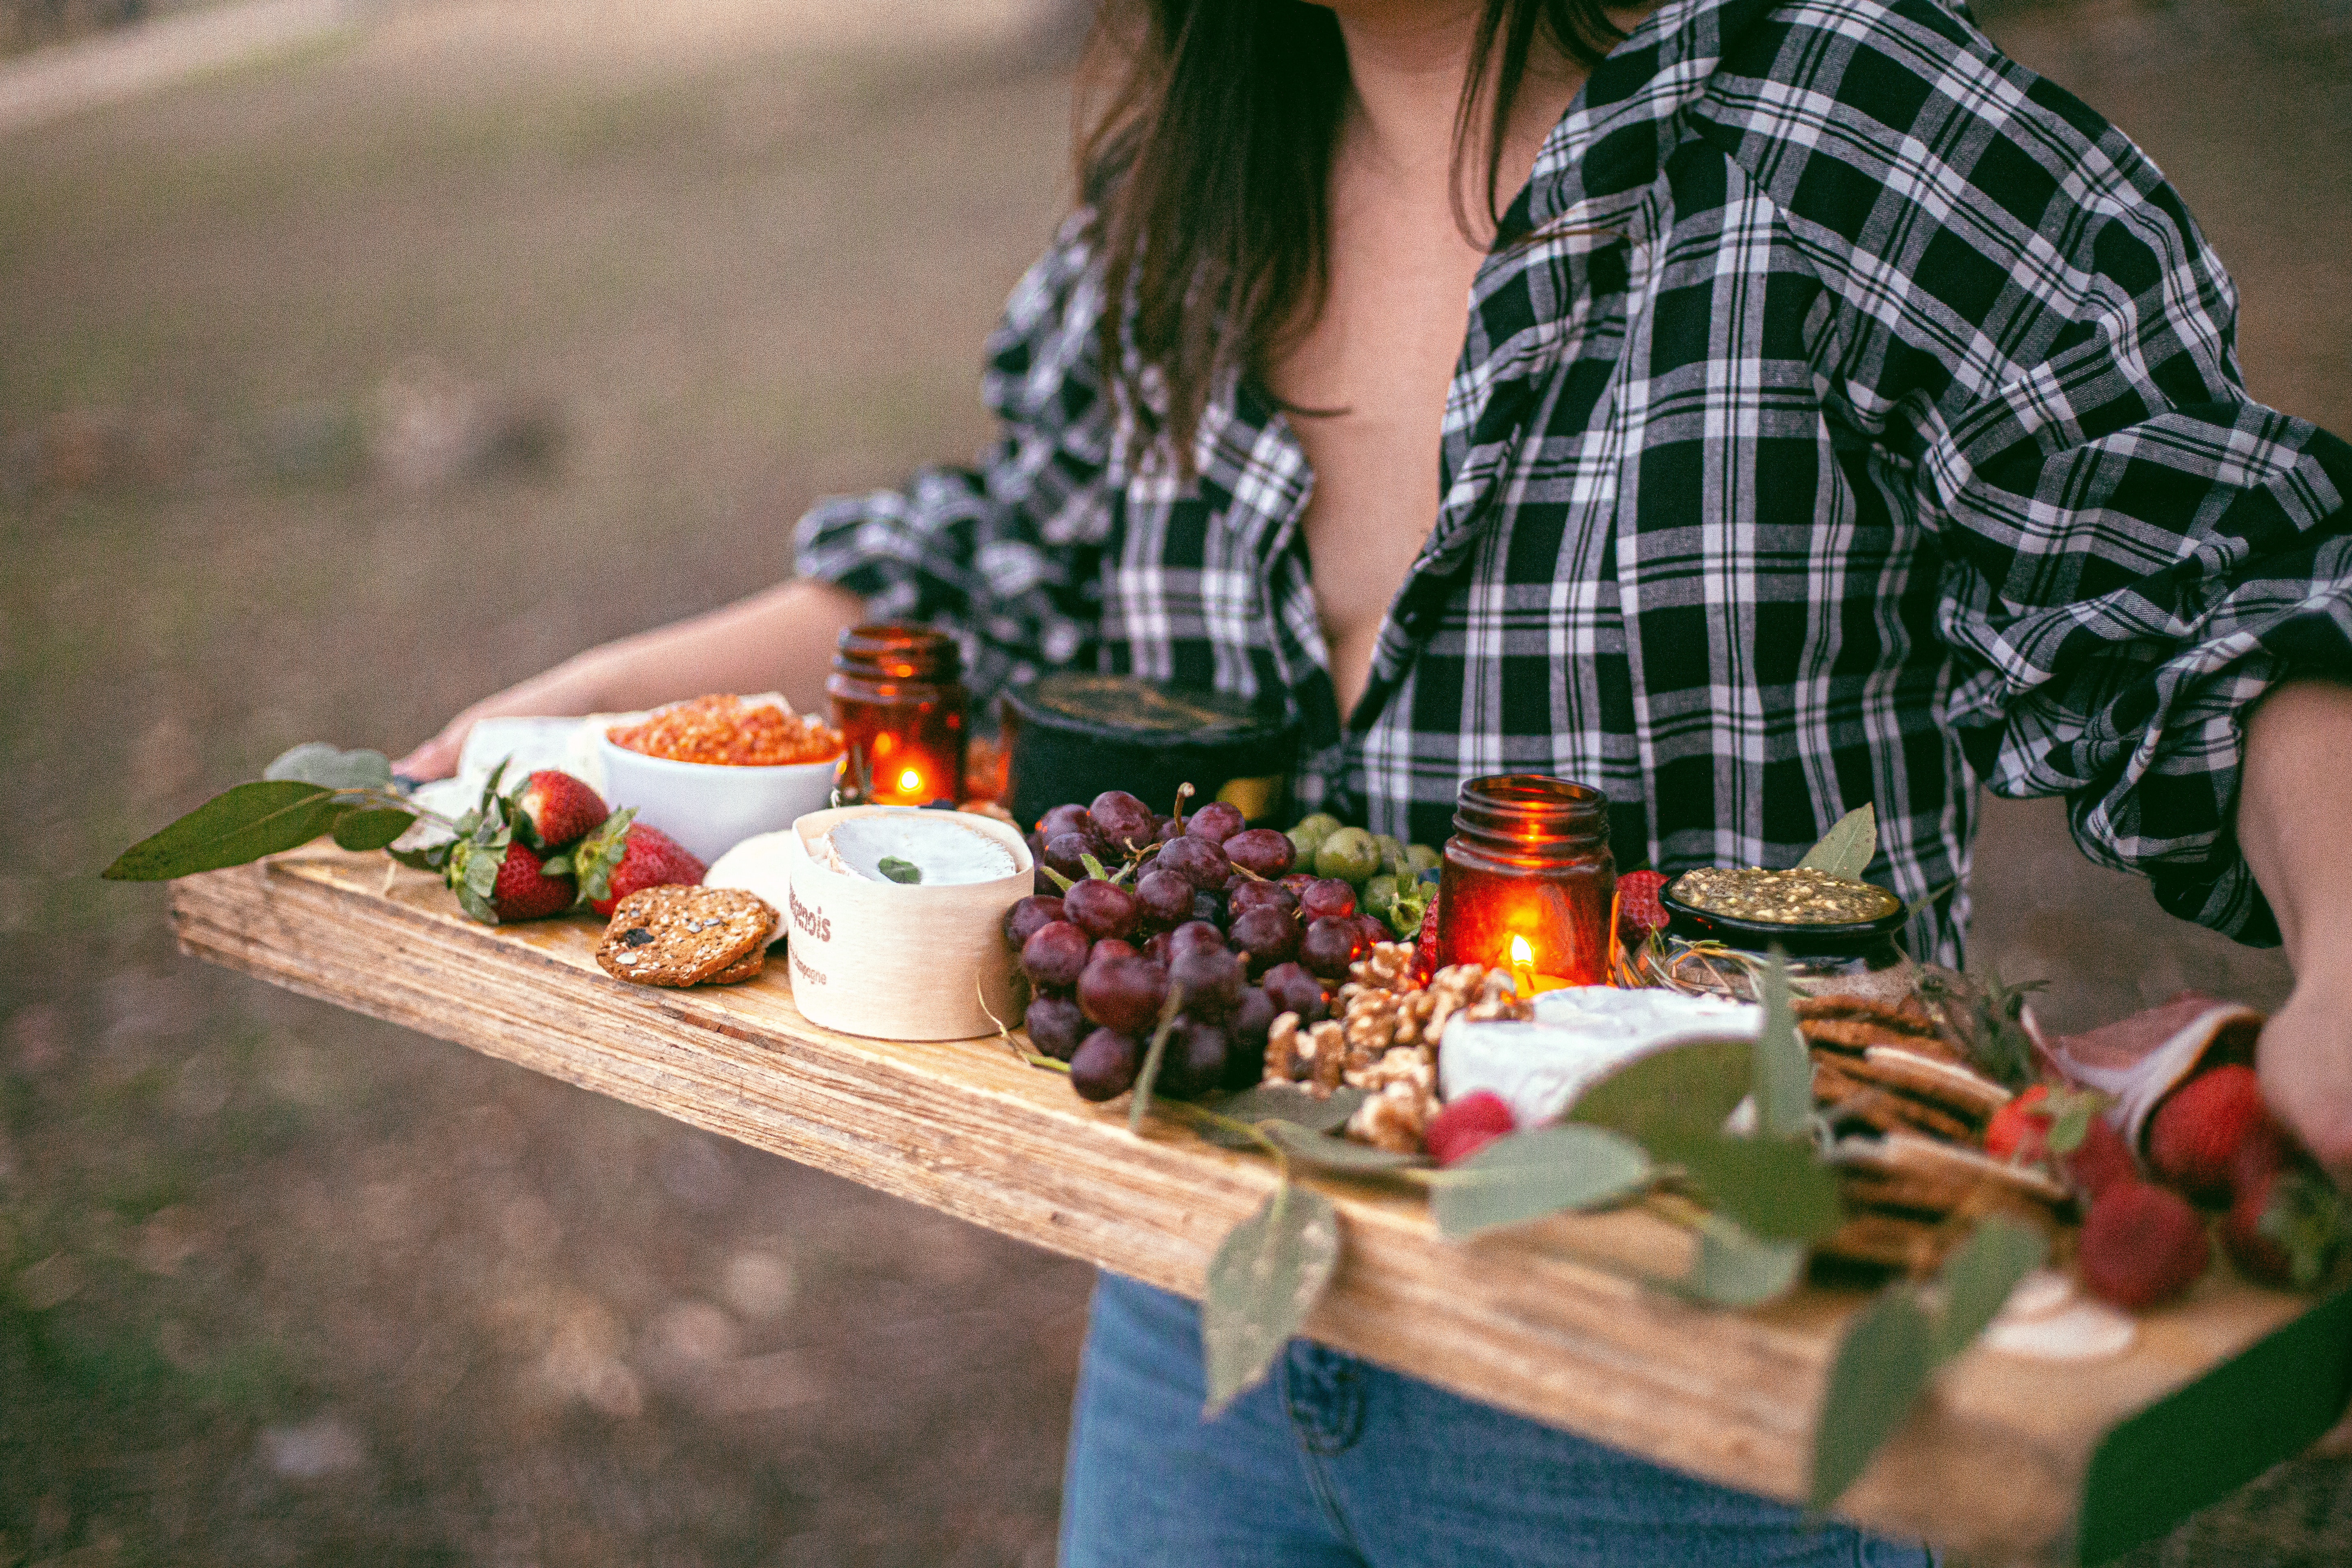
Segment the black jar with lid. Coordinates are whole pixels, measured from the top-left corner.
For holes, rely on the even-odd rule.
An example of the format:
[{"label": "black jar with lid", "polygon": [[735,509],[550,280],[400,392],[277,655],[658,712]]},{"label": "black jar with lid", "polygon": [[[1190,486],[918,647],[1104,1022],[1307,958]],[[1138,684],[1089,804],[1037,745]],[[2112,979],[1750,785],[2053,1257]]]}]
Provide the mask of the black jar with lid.
[{"label": "black jar with lid", "polygon": [[1193,785],[1192,806],[1218,798],[1234,805],[1254,826],[1286,821],[1297,743],[1296,722],[1236,698],[1179,689],[1131,676],[1063,670],[1015,689],[1003,700],[1002,718],[1010,757],[1009,809],[1025,829],[1057,804],[1087,804],[1105,789],[1125,790],[1163,812],[1171,807],[1181,784]]}]

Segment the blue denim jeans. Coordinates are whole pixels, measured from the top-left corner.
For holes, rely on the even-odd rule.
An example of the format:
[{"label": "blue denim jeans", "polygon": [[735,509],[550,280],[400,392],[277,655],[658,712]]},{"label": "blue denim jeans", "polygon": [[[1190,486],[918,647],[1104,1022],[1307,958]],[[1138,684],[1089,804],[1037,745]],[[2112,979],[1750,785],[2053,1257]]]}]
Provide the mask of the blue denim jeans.
[{"label": "blue denim jeans", "polygon": [[1107,1273],[1098,1279],[1076,1405],[1064,1496],[1061,1568],[1466,1568],[1509,1564],[1590,1565],[1593,1568],[1922,1568],[1933,1561],[1925,1549],[1878,1540],[1835,1523],[1808,1529],[1796,1509],[1686,1477],[1304,1341],[1292,1342],[1266,1381],[1205,1423],[1198,1310],[1189,1301]]}]

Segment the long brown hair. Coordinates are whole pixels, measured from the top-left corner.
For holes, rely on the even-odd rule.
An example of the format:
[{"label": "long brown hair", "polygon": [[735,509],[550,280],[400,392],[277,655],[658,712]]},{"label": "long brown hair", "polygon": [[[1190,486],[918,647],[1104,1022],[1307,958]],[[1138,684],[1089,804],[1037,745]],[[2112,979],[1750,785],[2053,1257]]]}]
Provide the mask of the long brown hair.
[{"label": "long brown hair", "polygon": [[[1328,180],[1349,86],[1344,43],[1333,12],[1303,0],[1104,0],[1082,74],[1076,158],[1079,195],[1097,212],[1096,237],[1106,262],[1108,304],[1101,330],[1104,359],[1132,407],[1145,406],[1129,379],[1135,369],[1152,366],[1164,380],[1168,424],[1179,462],[1189,469],[1192,437],[1216,380],[1235,369],[1263,388],[1269,365],[1316,321],[1328,282]],[[1623,36],[1598,0],[1485,0],[1454,130],[1455,219],[1475,239],[1462,178],[1474,151],[1483,155],[1483,196],[1488,226],[1494,223],[1504,136],[1538,38],[1589,68]]]}]

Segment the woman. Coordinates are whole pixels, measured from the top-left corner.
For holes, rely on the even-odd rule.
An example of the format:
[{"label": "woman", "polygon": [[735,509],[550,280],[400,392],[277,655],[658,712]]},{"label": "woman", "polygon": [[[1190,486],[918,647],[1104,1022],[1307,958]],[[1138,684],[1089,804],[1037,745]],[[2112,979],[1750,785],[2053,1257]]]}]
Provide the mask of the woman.
[{"label": "woman", "polygon": [[[2148,874],[2165,907],[2250,941],[2285,939],[2299,985],[2263,1038],[2270,1098],[2343,1178],[2352,1169],[2352,969],[2320,935],[2347,929],[2352,853],[2330,828],[2352,799],[2326,763],[2352,745],[2352,447],[2247,399],[2233,362],[2230,285],[2168,186],[2119,132],[1997,53],[1962,12],[1931,0],[1674,0],[1643,16],[1573,0],[1155,0],[1113,8],[1096,57],[1111,90],[1080,153],[1084,205],[1012,298],[987,382],[1005,437],[982,466],[818,507],[801,524],[798,582],[700,620],[597,650],[463,714],[411,766],[446,772],[467,724],[488,712],[567,712],[774,682],[813,700],[834,632],[863,616],[919,617],[958,629],[983,688],[1074,660],[1288,703],[1304,725],[1306,799],[1404,837],[1442,837],[1459,779],[1509,769],[1559,773],[1608,790],[1621,864],[1787,864],[1849,807],[1877,804],[1886,883],[1914,900],[1965,877],[1976,790],[2070,796],[2076,837],[2095,859]],[[1546,1431],[1309,1345],[1214,1424],[1200,1424],[1196,1322],[1183,1302],[1106,1278],[1082,1376],[1064,1521],[1070,1563],[1896,1562],[1916,1555]],[[1919,916],[1917,950],[1957,961],[1965,893]]]}]

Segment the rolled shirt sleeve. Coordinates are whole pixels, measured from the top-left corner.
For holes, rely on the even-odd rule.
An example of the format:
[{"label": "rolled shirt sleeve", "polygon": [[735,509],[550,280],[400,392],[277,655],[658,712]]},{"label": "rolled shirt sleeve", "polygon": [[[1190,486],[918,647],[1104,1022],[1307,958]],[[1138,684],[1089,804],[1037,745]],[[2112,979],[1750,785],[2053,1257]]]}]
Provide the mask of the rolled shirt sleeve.
[{"label": "rolled shirt sleeve", "polygon": [[1021,279],[989,344],[983,397],[1002,423],[1001,439],[971,468],[926,468],[903,487],[824,500],[799,520],[793,563],[799,575],[837,584],[865,598],[874,617],[932,624],[958,635],[966,657],[967,680],[978,696],[1081,658],[1092,644],[1099,616],[1099,551],[1109,523],[1106,488],[1096,482],[1108,459],[1114,422],[1096,347],[1101,282],[1090,243],[1091,215],[1081,210],[1066,222],[1050,251]]},{"label": "rolled shirt sleeve", "polygon": [[1908,463],[1917,515],[1940,552],[1938,628],[1954,658],[1944,719],[1995,795],[2066,796],[2075,841],[2096,862],[2148,876],[2165,909],[2253,943],[2276,942],[2276,923],[2232,837],[2248,706],[2280,680],[2300,673],[2352,674],[2352,447],[2321,429],[2254,403],[2242,385],[2233,348],[2235,298],[2224,270],[2159,173],[2127,139],[2053,86],[2002,60],[1968,79],[1969,135],[1909,145],[1907,166],[1889,160],[1887,188],[1907,195],[1892,223],[1875,198],[1822,250],[1832,318],[1824,340],[1849,414]]}]

